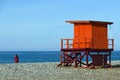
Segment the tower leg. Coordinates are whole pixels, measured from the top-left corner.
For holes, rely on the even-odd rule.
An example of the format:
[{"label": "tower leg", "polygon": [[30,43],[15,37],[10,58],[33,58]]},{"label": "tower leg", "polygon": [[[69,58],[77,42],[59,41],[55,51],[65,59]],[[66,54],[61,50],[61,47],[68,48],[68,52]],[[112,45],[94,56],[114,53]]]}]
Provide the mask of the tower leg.
[{"label": "tower leg", "polygon": [[57,65],[60,66],[65,63],[65,57],[64,59],[65,56],[63,51],[61,51],[60,58],[60,64]]},{"label": "tower leg", "polygon": [[87,50],[86,52],[86,65],[88,68],[88,56],[89,52]]},{"label": "tower leg", "polygon": [[75,52],[75,67],[77,67],[77,54]]},{"label": "tower leg", "polygon": [[[81,58],[80,60],[80,68],[81,66]],[[81,57],[81,51],[80,53],[80,59]]]},{"label": "tower leg", "polygon": [[111,67],[111,52],[109,52],[109,64]]}]

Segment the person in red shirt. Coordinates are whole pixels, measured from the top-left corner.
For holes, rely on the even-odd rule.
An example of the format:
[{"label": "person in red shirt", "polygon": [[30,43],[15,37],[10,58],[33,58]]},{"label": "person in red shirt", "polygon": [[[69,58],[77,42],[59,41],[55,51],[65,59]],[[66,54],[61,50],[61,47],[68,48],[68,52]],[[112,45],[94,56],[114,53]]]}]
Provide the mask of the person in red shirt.
[{"label": "person in red shirt", "polygon": [[19,63],[19,58],[17,54],[14,56],[14,59],[15,63]]}]

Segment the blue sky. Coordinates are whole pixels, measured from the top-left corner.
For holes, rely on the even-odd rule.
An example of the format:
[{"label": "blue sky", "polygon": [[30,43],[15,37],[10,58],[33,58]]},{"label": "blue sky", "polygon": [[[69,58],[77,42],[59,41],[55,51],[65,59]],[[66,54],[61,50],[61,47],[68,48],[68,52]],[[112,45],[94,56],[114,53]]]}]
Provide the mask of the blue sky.
[{"label": "blue sky", "polygon": [[24,50],[60,50],[60,39],[63,38],[73,38],[73,25],[64,23],[67,20],[91,20],[106,21],[110,21],[114,23],[111,27],[110,33],[111,32],[112,34],[108,37],[116,39],[115,40],[115,50],[120,50],[120,33],[119,35],[120,29],[120,0],[0,0],[0,50],[3,51],[9,50],[13,51],[13,50],[17,51]]}]

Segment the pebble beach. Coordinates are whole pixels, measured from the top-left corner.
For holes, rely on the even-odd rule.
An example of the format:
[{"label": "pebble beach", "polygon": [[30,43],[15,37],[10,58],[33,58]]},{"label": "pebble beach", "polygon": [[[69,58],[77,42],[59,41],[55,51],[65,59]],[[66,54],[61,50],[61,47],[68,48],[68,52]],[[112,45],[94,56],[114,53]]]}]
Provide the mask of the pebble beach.
[{"label": "pebble beach", "polygon": [[110,68],[100,68],[94,69],[84,68],[86,69],[78,67],[76,68],[72,66],[70,67],[60,67],[56,66],[60,63],[56,62],[47,62],[41,63],[43,62],[39,63],[19,63],[15,64],[17,63],[5,64],[0,64],[0,80],[120,80],[120,61],[112,61],[112,67]]}]

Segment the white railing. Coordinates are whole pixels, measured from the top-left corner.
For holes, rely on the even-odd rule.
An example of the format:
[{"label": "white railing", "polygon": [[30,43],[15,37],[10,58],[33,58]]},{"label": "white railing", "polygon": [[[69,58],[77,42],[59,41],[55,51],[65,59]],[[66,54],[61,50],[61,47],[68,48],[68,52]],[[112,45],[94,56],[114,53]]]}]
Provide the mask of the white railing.
[{"label": "white railing", "polygon": [[[84,42],[81,42],[79,38],[77,42],[74,41],[74,39],[61,39],[61,49],[68,49],[77,48],[81,48],[81,45],[84,45],[84,48],[93,48],[93,42],[91,38],[86,38]],[[108,39],[108,49],[114,49],[114,39]],[[76,48],[76,46],[77,46],[77,47]]]},{"label": "white railing", "polygon": [[[81,48],[81,45],[84,45],[84,48],[92,48],[92,39],[88,38],[86,38],[84,42],[81,42],[79,38],[78,40],[80,41],[75,42],[74,39],[61,39],[61,49],[68,49],[77,48]],[[76,48],[76,46],[77,46],[77,47]]]},{"label": "white railing", "polygon": [[108,39],[108,49],[114,49],[114,39]]}]

